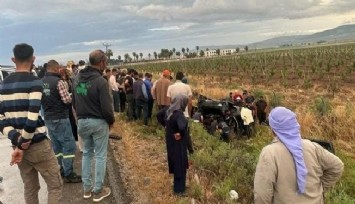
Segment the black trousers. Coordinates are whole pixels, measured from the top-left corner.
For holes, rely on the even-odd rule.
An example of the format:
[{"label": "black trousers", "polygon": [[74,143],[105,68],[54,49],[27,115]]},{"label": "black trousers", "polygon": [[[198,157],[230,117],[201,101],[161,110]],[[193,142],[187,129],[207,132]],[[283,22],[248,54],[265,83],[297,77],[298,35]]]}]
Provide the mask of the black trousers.
[{"label": "black trousers", "polygon": [[175,173],[174,176],[174,192],[177,193],[184,193],[186,189],[186,170],[185,173],[183,176],[179,177],[175,176]]},{"label": "black trousers", "polygon": [[75,141],[78,141],[78,137],[77,126],[73,113],[72,107],[70,107],[69,110],[69,118],[72,130],[72,131]]},{"label": "black trousers", "polygon": [[148,118],[151,118],[152,114],[153,107],[154,103],[154,100],[153,99],[149,99],[148,102]]},{"label": "black trousers", "polygon": [[262,122],[266,122],[266,112],[264,111],[257,111],[257,117],[260,125]]},{"label": "black trousers", "polygon": [[141,100],[135,100],[136,104],[135,102],[135,112],[137,119],[140,119],[141,115],[142,110],[143,112],[143,120],[145,125],[149,124],[148,123],[148,102]]},{"label": "black trousers", "polygon": [[126,105],[126,93],[122,90],[121,89],[119,94],[120,100],[120,111],[123,112],[125,111]]},{"label": "black trousers", "polygon": [[127,108],[127,112],[128,120],[131,120],[136,119],[135,108],[135,102],[133,94],[128,94],[126,95],[127,99],[127,103],[128,107]]}]

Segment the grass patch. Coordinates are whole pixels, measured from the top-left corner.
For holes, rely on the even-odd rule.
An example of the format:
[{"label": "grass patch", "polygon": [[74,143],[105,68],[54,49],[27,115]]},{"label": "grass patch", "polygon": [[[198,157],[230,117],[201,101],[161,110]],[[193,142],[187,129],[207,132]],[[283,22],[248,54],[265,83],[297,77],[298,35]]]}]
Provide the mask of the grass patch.
[{"label": "grass patch", "polygon": [[[229,192],[233,190],[237,191],[239,195],[238,203],[253,203],[253,183],[255,168],[261,149],[271,141],[273,137],[268,127],[262,126],[258,126],[256,136],[249,140],[239,139],[235,139],[229,143],[221,142],[218,137],[210,135],[206,132],[201,123],[190,123],[190,128],[195,150],[195,154],[190,157],[193,164],[189,171],[190,178],[188,194],[189,198],[178,198],[175,197],[167,190],[161,194],[161,200],[167,200],[167,203],[188,203],[190,198],[195,199],[196,203],[233,203],[229,197]],[[338,147],[337,154],[345,164],[345,171],[342,179],[337,186],[329,191],[326,195],[326,199],[327,203],[355,203],[355,161]],[[165,152],[164,131],[154,120],[148,127],[142,125],[140,121],[130,123],[131,131],[136,132],[138,140],[150,143],[155,143],[154,148],[136,149],[138,154],[161,155]],[[154,177],[148,174],[166,175],[160,178],[165,186],[171,186],[171,178],[167,176],[167,168],[158,168],[150,172],[146,169],[146,177]],[[191,174],[196,175],[202,180],[198,182],[191,178]],[[151,186],[149,191],[157,192]],[[157,141],[162,141],[157,146]]]}]

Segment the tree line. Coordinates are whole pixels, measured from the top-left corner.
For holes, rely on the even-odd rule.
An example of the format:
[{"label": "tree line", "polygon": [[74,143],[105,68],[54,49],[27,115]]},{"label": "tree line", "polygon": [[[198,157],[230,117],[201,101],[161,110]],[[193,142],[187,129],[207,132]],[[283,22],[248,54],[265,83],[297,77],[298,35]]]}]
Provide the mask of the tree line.
[{"label": "tree line", "polygon": [[[186,58],[190,58],[203,57],[205,56],[205,52],[211,50],[207,47],[206,50],[200,50],[200,46],[196,46],[194,51],[192,53],[188,47],[182,47],[181,50],[176,50],[175,48],[169,49],[162,48],[160,52],[153,51],[155,52],[151,53],[148,53],[146,57],[148,57],[148,59],[142,57],[145,55],[141,52],[140,53],[136,52],[129,53],[125,53],[123,56],[119,55],[118,55],[116,59],[111,57],[115,56],[114,55],[112,50],[111,49],[107,49],[106,54],[108,58],[109,64],[113,65],[123,63],[127,63],[142,62],[154,60],[180,59],[182,56]],[[216,54],[220,56],[221,50],[220,48],[216,49]],[[236,54],[240,52],[240,48],[238,46],[235,50]],[[245,52],[248,52],[248,46],[244,47]]]}]

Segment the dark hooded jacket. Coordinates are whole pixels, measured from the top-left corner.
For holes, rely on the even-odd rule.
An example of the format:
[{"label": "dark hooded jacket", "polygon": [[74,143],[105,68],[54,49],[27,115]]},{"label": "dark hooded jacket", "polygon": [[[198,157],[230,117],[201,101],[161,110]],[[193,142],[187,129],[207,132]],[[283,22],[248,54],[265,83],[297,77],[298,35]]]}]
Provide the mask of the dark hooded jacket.
[{"label": "dark hooded jacket", "polygon": [[73,90],[73,103],[78,119],[92,118],[96,118],[103,119],[110,125],[114,123],[114,116],[112,99],[110,93],[108,83],[102,76],[99,70],[89,66],[84,69],[80,71],[74,81]]}]

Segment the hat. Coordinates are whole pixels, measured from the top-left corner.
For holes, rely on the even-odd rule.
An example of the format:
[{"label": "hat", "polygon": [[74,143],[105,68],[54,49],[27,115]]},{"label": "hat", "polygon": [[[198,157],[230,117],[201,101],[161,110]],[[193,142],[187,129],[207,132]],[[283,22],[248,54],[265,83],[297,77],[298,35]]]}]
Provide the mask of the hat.
[{"label": "hat", "polygon": [[170,71],[166,69],[166,70],[163,71],[163,76],[170,76]]}]

